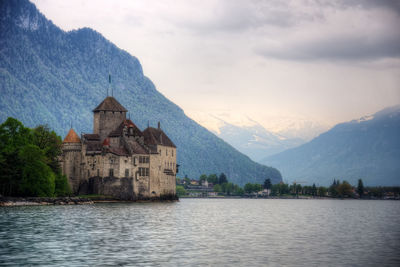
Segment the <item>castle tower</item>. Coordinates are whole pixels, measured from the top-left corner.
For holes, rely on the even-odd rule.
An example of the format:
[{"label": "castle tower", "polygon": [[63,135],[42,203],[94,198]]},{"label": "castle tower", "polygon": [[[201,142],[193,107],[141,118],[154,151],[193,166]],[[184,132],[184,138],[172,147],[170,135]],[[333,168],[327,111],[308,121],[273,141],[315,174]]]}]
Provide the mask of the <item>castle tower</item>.
[{"label": "castle tower", "polygon": [[126,119],[126,115],[127,111],[114,97],[108,96],[93,110],[94,116],[94,126],[93,133],[99,135],[101,142]]},{"label": "castle tower", "polygon": [[73,129],[71,128],[64,140],[62,145],[63,157],[62,170],[64,175],[66,175],[71,186],[72,191],[76,193],[79,188],[80,180],[81,169],[80,171],[81,161],[81,152],[82,148],[81,141],[79,137]]}]

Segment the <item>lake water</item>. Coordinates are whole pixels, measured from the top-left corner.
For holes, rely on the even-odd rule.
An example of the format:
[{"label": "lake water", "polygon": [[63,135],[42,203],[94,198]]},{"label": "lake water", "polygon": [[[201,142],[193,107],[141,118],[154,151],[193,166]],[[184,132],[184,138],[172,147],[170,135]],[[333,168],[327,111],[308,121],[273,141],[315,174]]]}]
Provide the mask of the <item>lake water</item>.
[{"label": "lake water", "polygon": [[0,207],[0,265],[110,266],[314,266],[400,266],[400,201],[313,200],[249,199],[183,199],[175,203],[114,203],[77,206],[52,206]]}]

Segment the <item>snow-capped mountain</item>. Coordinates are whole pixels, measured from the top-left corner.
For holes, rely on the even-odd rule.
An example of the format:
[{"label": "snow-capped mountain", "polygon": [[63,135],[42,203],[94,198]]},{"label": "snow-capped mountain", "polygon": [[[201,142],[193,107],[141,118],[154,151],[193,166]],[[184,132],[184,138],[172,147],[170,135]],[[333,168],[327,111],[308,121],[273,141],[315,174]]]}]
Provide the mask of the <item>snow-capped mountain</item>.
[{"label": "snow-capped mountain", "polygon": [[328,129],[328,127],[317,122],[308,120],[291,117],[271,117],[266,123],[262,124],[245,115],[239,115],[226,112],[220,112],[215,114],[200,112],[196,112],[188,115],[200,124],[218,136],[241,152],[247,155],[252,159],[258,161],[266,157],[300,145],[306,142],[324,131]]}]

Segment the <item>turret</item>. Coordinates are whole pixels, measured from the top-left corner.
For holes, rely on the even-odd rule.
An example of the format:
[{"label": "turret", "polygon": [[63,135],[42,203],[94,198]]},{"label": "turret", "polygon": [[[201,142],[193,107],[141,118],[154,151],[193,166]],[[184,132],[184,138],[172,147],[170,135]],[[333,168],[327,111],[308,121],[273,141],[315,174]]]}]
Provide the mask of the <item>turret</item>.
[{"label": "turret", "polygon": [[77,191],[79,187],[80,181],[80,175],[81,153],[82,147],[81,140],[74,130],[71,128],[64,140],[62,145],[63,157],[62,171],[64,175],[66,175],[69,183],[73,192]]}]

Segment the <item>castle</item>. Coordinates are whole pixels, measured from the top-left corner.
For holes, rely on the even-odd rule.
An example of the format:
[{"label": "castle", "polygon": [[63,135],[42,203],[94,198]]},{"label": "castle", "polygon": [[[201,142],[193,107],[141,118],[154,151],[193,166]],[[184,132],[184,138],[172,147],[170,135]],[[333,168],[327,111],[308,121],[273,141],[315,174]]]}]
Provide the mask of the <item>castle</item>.
[{"label": "castle", "polygon": [[158,128],[149,127],[142,132],[131,120],[126,118],[127,111],[113,96],[108,96],[93,110],[94,116],[93,134],[82,134],[80,138],[71,127],[62,144],[62,155],[60,160],[62,171],[67,177],[72,190],[76,194],[97,194],[111,196],[122,199],[136,200],[143,199],[174,198],[176,194],[176,175],[178,166],[176,162],[176,146],[161,129],[158,122]]}]

